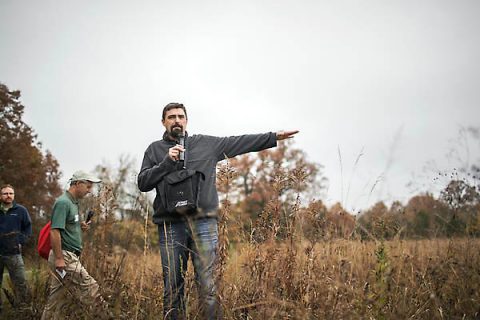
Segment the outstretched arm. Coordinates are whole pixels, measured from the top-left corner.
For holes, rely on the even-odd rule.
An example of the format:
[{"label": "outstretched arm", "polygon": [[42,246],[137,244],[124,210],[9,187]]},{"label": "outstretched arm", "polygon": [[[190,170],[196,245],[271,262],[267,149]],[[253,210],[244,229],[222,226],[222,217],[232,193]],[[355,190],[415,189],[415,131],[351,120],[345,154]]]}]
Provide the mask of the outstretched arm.
[{"label": "outstretched arm", "polygon": [[244,153],[261,151],[276,146],[276,141],[291,138],[300,131],[296,130],[293,131],[288,131],[270,132],[263,134],[252,134],[218,138],[219,139],[217,151],[218,151],[218,160],[222,160],[226,157],[233,157]]},{"label": "outstretched arm", "polygon": [[295,134],[296,134],[300,131],[298,130],[294,130],[292,131],[280,131],[276,132],[276,136],[277,140],[281,140],[293,138]]}]

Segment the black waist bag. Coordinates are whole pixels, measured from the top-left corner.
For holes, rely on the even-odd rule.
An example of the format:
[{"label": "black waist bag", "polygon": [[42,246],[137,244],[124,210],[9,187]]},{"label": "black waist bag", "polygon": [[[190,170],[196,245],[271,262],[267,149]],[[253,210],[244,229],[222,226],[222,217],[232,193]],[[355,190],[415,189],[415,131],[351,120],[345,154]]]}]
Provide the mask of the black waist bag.
[{"label": "black waist bag", "polygon": [[203,173],[194,170],[186,169],[182,169],[177,171],[172,172],[165,176],[164,181],[164,185],[165,205],[169,213],[177,213],[183,215],[189,215],[195,213],[197,208],[200,191],[200,182],[204,177]]}]

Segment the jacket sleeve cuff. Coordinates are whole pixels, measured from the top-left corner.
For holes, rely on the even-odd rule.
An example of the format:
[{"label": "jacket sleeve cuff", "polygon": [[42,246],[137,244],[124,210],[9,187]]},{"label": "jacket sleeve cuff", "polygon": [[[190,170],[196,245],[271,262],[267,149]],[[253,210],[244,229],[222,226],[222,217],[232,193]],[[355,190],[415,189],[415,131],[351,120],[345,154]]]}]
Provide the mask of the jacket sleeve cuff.
[{"label": "jacket sleeve cuff", "polygon": [[163,161],[165,165],[165,167],[169,169],[174,170],[176,165],[176,162],[169,157],[168,154],[166,154]]}]

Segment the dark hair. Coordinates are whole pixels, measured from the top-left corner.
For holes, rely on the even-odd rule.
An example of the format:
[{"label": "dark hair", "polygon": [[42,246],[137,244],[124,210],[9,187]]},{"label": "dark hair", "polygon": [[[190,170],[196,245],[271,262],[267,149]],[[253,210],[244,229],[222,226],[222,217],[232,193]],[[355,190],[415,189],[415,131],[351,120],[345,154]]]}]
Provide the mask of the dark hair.
[{"label": "dark hair", "polygon": [[14,187],[12,185],[8,184],[5,184],[0,187],[0,191],[6,188],[10,188],[14,190]]},{"label": "dark hair", "polygon": [[167,104],[164,108],[162,114],[162,121],[166,120],[165,119],[165,116],[168,111],[172,109],[176,109],[179,108],[183,110],[185,114],[186,119],[188,119],[187,112],[185,107],[183,104],[179,103],[172,102],[172,103]]}]

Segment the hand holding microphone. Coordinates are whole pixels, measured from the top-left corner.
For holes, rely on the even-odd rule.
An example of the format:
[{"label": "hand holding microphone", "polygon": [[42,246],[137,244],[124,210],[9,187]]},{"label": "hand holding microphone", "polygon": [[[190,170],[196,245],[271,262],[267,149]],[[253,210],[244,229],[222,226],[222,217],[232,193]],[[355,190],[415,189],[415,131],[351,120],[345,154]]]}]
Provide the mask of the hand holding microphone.
[{"label": "hand holding microphone", "polygon": [[88,212],[85,221],[82,221],[81,223],[81,227],[82,231],[87,231],[91,228],[90,227],[91,220],[95,212],[91,210],[89,211]]},{"label": "hand holding microphone", "polygon": [[89,224],[95,213],[93,210],[90,210],[87,212],[86,223]]},{"label": "hand holding microphone", "polygon": [[175,146],[170,148],[169,151],[169,157],[174,161],[183,160],[185,160],[180,158],[181,156],[184,157],[184,153],[185,149],[182,145],[178,144]]},{"label": "hand holding microphone", "polygon": [[176,161],[180,160],[184,161],[185,159],[185,154],[184,156],[185,148],[185,136],[183,132],[177,127],[173,128],[178,130],[172,130],[171,135],[172,139],[173,137],[177,143],[177,145],[169,149],[169,156],[172,160]]}]

